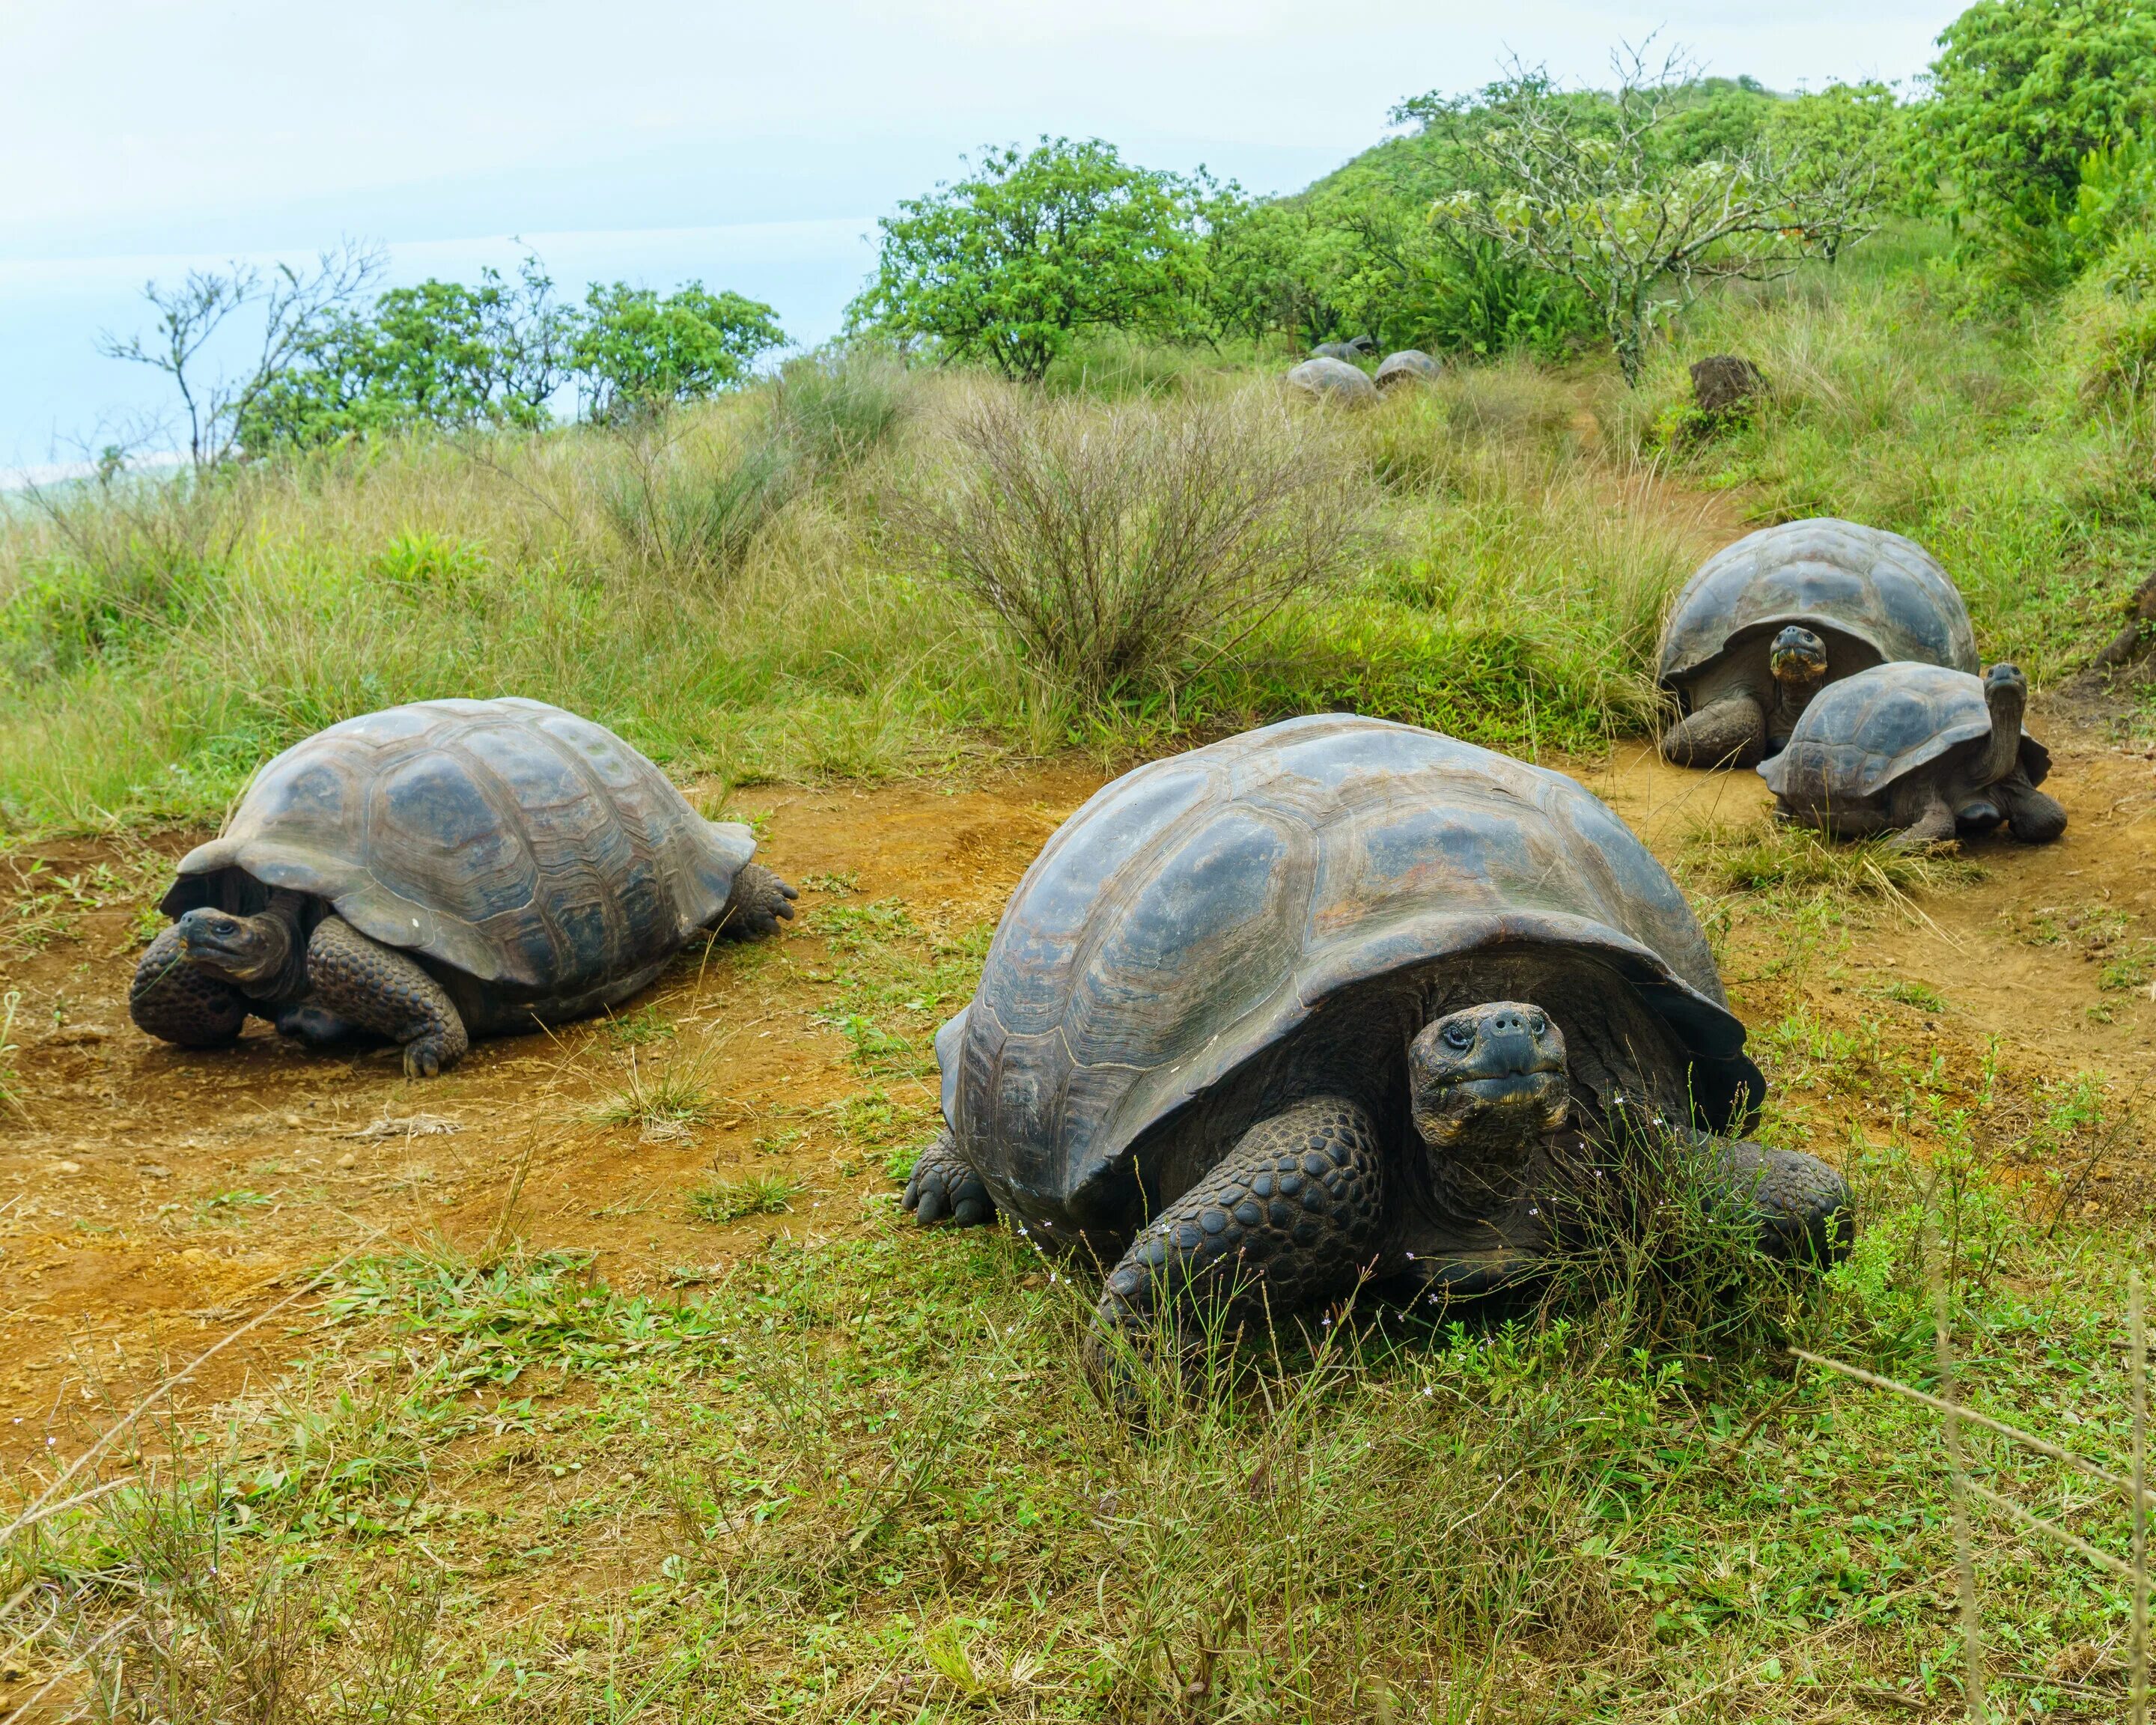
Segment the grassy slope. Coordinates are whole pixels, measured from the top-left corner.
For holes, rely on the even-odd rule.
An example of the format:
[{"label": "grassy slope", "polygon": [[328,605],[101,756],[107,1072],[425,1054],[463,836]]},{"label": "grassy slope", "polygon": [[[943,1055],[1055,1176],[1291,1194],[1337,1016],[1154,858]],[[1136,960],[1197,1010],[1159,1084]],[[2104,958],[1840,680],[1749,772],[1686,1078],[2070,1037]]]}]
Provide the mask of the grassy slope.
[{"label": "grassy slope", "polygon": [[[61,1524],[18,1559],[49,1579],[202,1572],[221,1539],[219,1604],[247,1639],[246,1584],[271,1558],[334,1557],[294,1587],[311,1624],[291,1661],[427,1673],[434,1713],[468,1718],[1640,1719],[1871,1717],[1876,1686],[1948,1712],[1958,1667],[1950,1512],[1930,1418],[1874,1392],[1704,1344],[1655,1301],[1593,1301],[1512,1327],[1336,1341],[1353,1373],[1292,1371],[1266,1395],[1204,1400],[1142,1444],[1101,1420],[1076,1377],[1072,1336],[1086,1298],[1005,1235],[918,1239],[883,1201],[865,1239],[778,1250],[660,1299],[609,1291],[557,1255],[405,1257],[342,1271],[337,1338],[275,1396],[234,1408],[173,1493]],[[682,762],[736,772],[902,769],[937,748],[1052,741],[1070,718],[1029,703],[948,603],[879,568],[872,501],[932,433],[932,403],[893,449],[788,506],[718,592],[637,567],[590,501],[593,472],[631,454],[572,438],[496,456],[514,479],[444,449],[254,484],[212,604],[161,612],[96,660],[15,685],[0,716],[0,784],[20,821],[212,809],[264,749],[356,706],[450,688],[516,688],[578,703]],[[1635,722],[1656,606],[1705,531],[1697,520],[1628,510],[1643,465],[1722,485],[1762,516],[1830,509],[1903,527],[1939,548],[1965,584],[1984,644],[2056,679],[2097,638],[2150,537],[2131,430],[2065,418],[2049,395],[2040,341],[1948,322],[1907,259],[1883,258],[1838,280],[1711,310],[1686,347],[1754,354],[1779,392],[1759,424],[1703,444],[1673,439],[1674,358],[1635,397],[1525,371],[1479,374],[1356,425],[1399,547],[1338,602],[1283,623],[1270,652],[1186,691],[1180,721],[1354,696],[1500,741],[1573,740]],[[1806,1327],[1815,1347],[1912,1379],[1929,1377],[1932,1269],[1947,1251],[1973,1394],[2113,1469],[2125,1465],[2118,1319],[2138,1233],[2046,1225],[2047,1190],[2009,1203],[1986,1171],[2020,1159],[2069,1166],[2097,1131],[2087,1096],[1820,1024],[1799,992],[1861,932],[1861,907],[1758,859],[1696,885],[1727,952],[1789,991],[1758,1024],[1778,1086],[1769,1135],[1849,1142],[1871,1225]],[[2124,1595],[2078,1561],[1990,1523],[1979,1540],[1995,1684],[2008,1700],[2092,1717],[2116,1709]],[[2029,1492],[2107,1551],[2123,1552],[2123,1520],[2052,1471],[2015,1470]],[[861,1153],[902,1158],[911,1140],[862,1111]],[[899,932],[878,943],[881,967],[947,963]],[[1590,449],[1574,413],[1584,393],[1603,425]],[[112,1621],[92,1588],[76,1633]]]},{"label": "grassy slope", "polygon": [[[882,520],[889,496],[935,484],[950,413],[983,382],[916,377],[892,383],[903,418],[847,460],[797,461],[784,483],[757,489],[781,403],[768,391],[684,418],[656,438],[575,432],[481,448],[426,443],[240,476],[201,491],[83,492],[0,521],[0,821],[19,829],[168,815],[210,819],[265,755],[330,721],[398,701],[453,693],[524,692],[584,710],[680,768],[742,778],[901,772],[980,747],[1038,750],[1087,740],[1142,748],[1178,732],[1343,704],[1430,723],[1506,748],[1580,747],[1645,722],[1656,623],[1669,590],[1738,521],[1837,511],[1904,529],[1936,547],[1962,581],[1987,650],[2017,655],[2040,683],[2060,675],[2100,636],[2152,542],[2145,433],[2061,407],[2040,339],[1953,321],[1908,245],[1794,285],[1702,309],[1683,352],[1731,347],[1757,356],[1778,391],[1758,424],[1702,443],[1681,436],[1680,355],[1667,356],[1640,392],[1520,364],[1460,372],[1434,392],[1325,429],[1350,446],[1383,531],[1369,568],[1341,589],[1288,609],[1231,660],[1190,670],[1173,699],[1142,694],[1111,714],[1074,713],[948,593],[893,566]],[[1070,382],[1203,392],[1270,387],[1229,362],[1132,365],[1127,357]],[[1719,521],[1656,488],[1668,475],[1735,492]]]}]

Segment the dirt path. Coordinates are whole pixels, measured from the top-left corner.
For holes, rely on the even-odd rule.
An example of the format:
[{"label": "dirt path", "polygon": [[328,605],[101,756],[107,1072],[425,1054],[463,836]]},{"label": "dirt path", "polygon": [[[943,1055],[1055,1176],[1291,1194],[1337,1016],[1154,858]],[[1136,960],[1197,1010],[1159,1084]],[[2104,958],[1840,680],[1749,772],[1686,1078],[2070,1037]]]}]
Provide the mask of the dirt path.
[{"label": "dirt path", "polygon": [[[481,1045],[454,1075],[408,1086],[390,1050],[338,1057],[287,1046],[259,1024],[232,1050],[186,1054],[150,1043],[128,1024],[124,994],[162,858],[82,842],[0,861],[0,993],[18,993],[16,1113],[0,1119],[0,1456],[67,1455],[144,1388],[303,1283],[308,1270],[362,1245],[485,1240],[516,1194],[515,1227],[536,1245],[591,1250],[619,1286],[684,1286],[778,1232],[860,1226],[863,1198],[891,1193],[885,1158],[924,1132],[934,1106],[921,1055],[927,1033],[964,991],[980,938],[1045,836],[1101,781],[1090,766],[1070,762],[955,786],[916,781],[874,789],[766,788],[735,799],[765,829],[765,855],[803,889],[801,923],[779,943],[684,963],[619,1022]],[[1777,957],[1802,932],[1741,910],[1729,919],[1725,963],[1737,1007],[1757,1026],[1800,1008],[1847,1031],[1874,1028],[1965,1073],[1987,1060],[2034,1084],[2088,1070],[2106,1075],[2111,1177],[2138,1173],[2156,1057],[2156,768],[2040,709],[2031,726],[2051,742],[2071,826],[2060,846],[2037,852],[2001,841],[1975,847],[1982,880],[1871,911],[1799,967]],[[1683,858],[1703,826],[1757,823],[1768,800],[1755,777],[1677,773],[1635,746],[1580,772],[1666,860]],[[307,1342],[305,1301],[230,1348],[190,1389],[196,1398],[223,1396]],[[783,1211],[714,1224],[690,1208],[701,1182],[793,1189]],[[671,1086],[707,1118],[600,1123],[598,1111]]]}]

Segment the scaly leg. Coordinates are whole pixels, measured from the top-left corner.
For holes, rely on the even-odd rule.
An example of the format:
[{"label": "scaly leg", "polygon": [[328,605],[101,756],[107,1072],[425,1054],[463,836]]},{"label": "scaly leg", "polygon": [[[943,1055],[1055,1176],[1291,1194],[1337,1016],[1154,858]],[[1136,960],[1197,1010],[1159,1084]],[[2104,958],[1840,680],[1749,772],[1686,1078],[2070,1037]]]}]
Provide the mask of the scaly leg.
[{"label": "scaly leg", "polygon": [[1923,801],[1914,820],[1887,841],[1888,848],[1901,851],[1915,850],[1931,845],[1952,844],[1956,838],[1957,824],[1955,811],[1936,786],[1927,787]]},{"label": "scaly leg", "polygon": [[1187,1332],[1204,1307],[1217,1310],[1229,1332],[1316,1306],[1350,1286],[1373,1255],[1379,1235],[1382,1168],[1376,1126],[1366,1107],[1349,1099],[1326,1096],[1306,1101],[1252,1127],[1223,1161],[1142,1230],[1106,1280],[1087,1348],[1088,1366],[1101,1377],[1113,1335],[1138,1339],[1163,1312],[1172,1312],[1175,1328]]},{"label": "scaly leg", "polygon": [[1748,1140],[1722,1144],[1722,1168],[1732,1197],[1750,1207],[1761,1225],[1760,1247],[1773,1257],[1823,1266],[1841,1260],[1849,1253],[1852,1224],[1851,1195],[1843,1178],[1824,1162],[1801,1152],[1765,1147]]},{"label": "scaly leg", "polygon": [[1768,735],[1764,710],[1756,697],[1739,693],[1713,702],[1671,726],[1661,742],[1663,755],[1675,765],[1698,768],[1754,766],[1762,757]]},{"label": "scaly leg", "polygon": [[149,1034],[184,1047],[209,1047],[229,1043],[238,1037],[251,1008],[246,995],[234,984],[190,965],[181,955],[179,933],[176,924],[160,932],[139,963],[130,988],[129,1009],[133,1023]]},{"label": "scaly leg", "polygon": [[2030,783],[2025,770],[2018,769],[1990,788],[1992,793],[2004,806],[2007,821],[2015,838],[2026,843],[2048,843],[2061,836],[2068,821],[2063,805]]},{"label": "scaly leg", "polygon": [[407,1077],[432,1077],[455,1065],[469,1048],[465,1026],[444,988],[407,954],[369,938],[338,917],[330,916],[316,927],[308,947],[308,970],[314,1003],[337,1019],[403,1045]]},{"label": "scaly leg", "polygon": [[921,1153],[902,1197],[903,1207],[915,1214],[924,1226],[948,1216],[957,1227],[985,1224],[996,1215],[996,1204],[978,1174],[959,1155],[948,1127]]},{"label": "scaly leg", "polygon": [[743,865],[736,875],[730,899],[717,923],[717,932],[726,937],[742,940],[763,938],[777,932],[780,919],[791,919],[794,914],[793,901],[798,898],[798,891],[767,869],[752,862]]}]

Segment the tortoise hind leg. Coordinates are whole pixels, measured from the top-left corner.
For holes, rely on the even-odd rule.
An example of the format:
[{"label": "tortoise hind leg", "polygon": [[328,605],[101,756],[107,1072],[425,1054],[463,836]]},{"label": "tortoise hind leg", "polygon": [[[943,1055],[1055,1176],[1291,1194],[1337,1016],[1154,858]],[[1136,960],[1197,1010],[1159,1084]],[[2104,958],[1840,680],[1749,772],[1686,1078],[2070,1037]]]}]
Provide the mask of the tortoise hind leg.
[{"label": "tortoise hind leg", "polygon": [[743,941],[764,938],[777,933],[781,919],[793,919],[798,891],[770,870],[752,861],[743,865],[737,874],[729,900],[716,924],[716,932],[726,937]]},{"label": "tortoise hind leg", "polygon": [[977,1172],[959,1154],[947,1126],[921,1154],[903,1194],[902,1204],[926,1226],[948,1216],[955,1226],[972,1226],[988,1223],[996,1214],[996,1204]]},{"label": "tortoise hind leg", "polygon": [[1223,1161],[1145,1228],[1108,1276],[1095,1317],[1086,1360],[1097,1379],[1104,1375],[1114,1337],[1136,1340],[1163,1316],[1180,1332],[1209,1307],[1232,1331],[1312,1307],[1351,1286],[1373,1255],[1378,1239],[1382,1178],[1378,1132],[1368,1110],[1349,1098],[1323,1096],[1307,1100],[1252,1127]]},{"label": "tortoise hind leg", "polygon": [[454,1065],[469,1049],[469,1038],[463,1021],[443,987],[406,953],[371,939],[335,916],[318,923],[310,940],[307,955],[312,1004],[346,1024],[402,1044],[407,1077],[431,1077]]},{"label": "tortoise hind leg", "polygon": [[1661,742],[1662,754],[1674,764],[1694,768],[1743,767],[1756,764],[1762,757],[1767,740],[1766,715],[1760,701],[1751,695],[1739,693],[1712,702],[1669,727]]}]

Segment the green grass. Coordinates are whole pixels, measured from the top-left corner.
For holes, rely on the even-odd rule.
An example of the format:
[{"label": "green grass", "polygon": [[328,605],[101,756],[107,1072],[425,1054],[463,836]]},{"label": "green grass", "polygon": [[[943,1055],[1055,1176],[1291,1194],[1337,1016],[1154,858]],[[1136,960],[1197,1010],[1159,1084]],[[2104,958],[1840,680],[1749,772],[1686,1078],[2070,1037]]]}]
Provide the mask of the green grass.
[{"label": "green grass", "polygon": [[753,1215],[783,1214],[791,1208],[791,1201],[807,1189],[802,1183],[783,1173],[755,1173],[739,1179],[714,1176],[691,1190],[687,1201],[690,1212],[699,1219],[721,1224]]},{"label": "green grass", "polygon": [[[346,1576],[352,1633],[408,1635],[412,1587],[431,1571],[442,1609],[428,1615],[426,1717],[607,1717],[608,1696],[648,1692],[660,1717],[1175,1719],[1200,1695],[1213,1717],[1654,1720],[1685,1707],[1727,1718],[1774,1718],[1880,1690],[1943,1708],[1953,1694],[1953,1534],[1934,1415],[1765,1353],[1625,1345],[1629,1321],[1608,1303],[1440,1327],[1373,1320],[1198,1394],[1141,1440],[1103,1414],[1075,1365],[1075,1334],[1088,1299],[1007,1234],[921,1237],[882,1211],[859,1237],[773,1246],[711,1285],[661,1298],[619,1292],[563,1253],[481,1265],[442,1252],[363,1261],[340,1272],[330,1301],[341,1344],[268,1396],[236,1404],[221,1437],[155,1476],[180,1524],[224,1554],[192,1609],[237,1610],[271,1570]],[[1972,1404],[2115,1469],[2125,1466],[2118,1316],[2127,1253],[2091,1234],[2031,1230],[1980,1177],[1914,1201],[1906,1153],[1884,1140],[1857,1153],[1873,1224],[1802,1330],[1814,1350],[1923,1385],[1930,1381],[1927,1239],[1951,1240],[1958,1339]],[[2001,1698],[2061,1707],[2092,1670],[2102,1694],[2126,1609],[2121,1591],[2076,1558],[1985,1524],[1977,1545]],[[77,1637],[117,1620],[88,1581],[130,1557],[120,1529],[157,1507],[133,1487],[53,1529],[17,1563],[71,1599]],[[2056,1473],[1978,1437],[1982,1476],[2056,1513]],[[2069,1526],[2107,1551],[2123,1551],[2124,1518],[2083,1497],[2066,1505]]]}]

